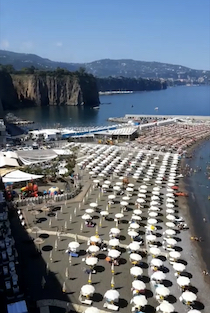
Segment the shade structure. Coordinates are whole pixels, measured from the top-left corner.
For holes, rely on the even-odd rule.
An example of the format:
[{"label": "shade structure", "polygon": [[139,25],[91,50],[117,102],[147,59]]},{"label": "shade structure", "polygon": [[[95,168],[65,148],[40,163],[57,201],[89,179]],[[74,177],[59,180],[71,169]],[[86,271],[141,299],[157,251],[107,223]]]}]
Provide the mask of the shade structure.
[{"label": "shade structure", "polygon": [[166,213],[169,214],[174,214],[175,212],[175,210],[173,209],[168,208],[167,210],[166,208]]},{"label": "shade structure", "polygon": [[134,280],[132,283],[132,288],[134,288],[136,290],[142,290],[146,289],[146,286],[144,282],[139,280]]},{"label": "shade structure", "polygon": [[113,289],[106,291],[106,293],[104,294],[104,298],[108,300],[109,301],[116,301],[118,300],[120,295],[118,291],[114,289]]},{"label": "shade structure", "polygon": [[68,246],[70,250],[73,249],[77,249],[81,246],[80,245],[78,242],[74,241],[72,243],[71,241],[68,245]]},{"label": "shade structure", "polygon": [[115,239],[117,238],[109,240],[109,245],[113,247],[119,246],[119,239]]},{"label": "shade structure", "polygon": [[162,280],[166,278],[166,276],[163,272],[159,271],[154,272],[151,276],[151,278],[154,280]]},{"label": "shade structure", "polygon": [[95,179],[94,178],[93,183],[97,184],[101,182],[99,181],[101,180]]},{"label": "shade structure", "polygon": [[164,286],[160,286],[158,287],[157,287],[155,291],[156,293],[157,294],[165,297],[169,295],[170,294],[170,290],[166,287]]},{"label": "shade structure", "polygon": [[136,215],[141,215],[142,213],[143,212],[139,209],[136,209],[132,212]]},{"label": "shade structure", "polygon": [[172,236],[176,234],[176,231],[175,231],[171,229],[166,229],[165,234],[171,236]]},{"label": "shade structure", "polygon": [[196,300],[197,298],[196,294],[193,293],[189,291],[186,291],[182,293],[182,297],[184,301],[188,302],[192,302]]},{"label": "shade structure", "polygon": [[174,198],[174,194],[172,193],[168,193],[167,192],[166,197],[170,197]]},{"label": "shade structure", "polygon": [[138,196],[140,198],[146,198],[146,194],[144,193],[139,193]]},{"label": "shade structure", "polygon": [[158,248],[153,247],[151,248],[150,249],[150,253],[153,255],[160,255],[161,254],[161,250]]},{"label": "shade structure", "polygon": [[171,313],[175,311],[174,306],[170,303],[169,302],[164,300],[160,305],[159,307],[162,312],[165,313]]},{"label": "shade structure", "polygon": [[125,201],[129,201],[131,199],[129,198],[131,197],[126,196],[122,197],[122,200]]},{"label": "shade structure", "polygon": [[138,233],[137,232],[133,230],[129,230],[128,233],[129,236],[133,238],[137,237],[138,235]]},{"label": "shade structure", "polygon": [[90,214],[94,213],[94,209],[90,208],[89,208],[84,211],[88,214]]},{"label": "shade structure", "polygon": [[159,196],[160,195],[160,191],[152,191],[152,194],[155,195]]},{"label": "shade structure", "polygon": [[111,181],[107,180],[106,181],[105,179],[104,184],[109,185],[111,184]]},{"label": "shade structure", "polygon": [[149,209],[149,211],[161,211],[159,210],[161,209],[156,206],[151,206]]},{"label": "shade structure", "polygon": [[121,182],[116,182],[116,184],[114,185],[118,186],[122,186],[123,184],[123,182],[119,181]]},{"label": "shade structure", "polygon": [[98,205],[99,204],[93,202],[88,205],[92,208],[96,208]]},{"label": "shade structure", "polygon": [[89,284],[85,285],[83,285],[81,289],[81,292],[83,296],[85,296],[92,295],[95,291],[95,290],[94,286],[93,286]]},{"label": "shade structure", "polygon": [[132,215],[131,218],[131,220],[138,221],[142,220],[142,218],[140,216],[136,215]]},{"label": "shade structure", "polygon": [[185,270],[186,266],[184,264],[180,263],[174,263],[173,266],[174,270],[178,271],[176,272],[181,272]]},{"label": "shade structure", "polygon": [[99,243],[101,243],[101,238],[97,236],[91,236],[90,238],[90,242]]},{"label": "shade structure", "polygon": [[138,198],[136,201],[136,202],[142,204],[140,203],[145,203],[145,200],[141,198]]},{"label": "shade structure", "polygon": [[147,300],[145,296],[143,295],[136,295],[131,301],[131,303],[135,303],[133,304],[138,307],[142,307],[146,305],[147,304]]},{"label": "shade structure", "polygon": [[156,201],[160,200],[159,196],[153,195],[151,198],[151,200],[158,200]]},{"label": "shade structure", "polygon": [[111,194],[111,195],[108,196],[109,201],[110,200],[114,200],[116,197],[116,196]]},{"label": "shade structure", "polygon": [[87,257],[85,261],[87,265],[91,266],[95,266],[98,262],[98,258],[94,257],[88,257],[88,259]]},{"label": "shade structure", "polygon": [[154,211],[148,213],[150,214],[147,214],[151,217],[157,217],[158,215],[158,213],[156,212],[152,212]]},{"label": "shade structure", "polygon": [[151,218],[147,220],[147,223],[151,225],[153,225],[157,224],[157,220],[153,218]]},{"label": "shade structure", "polygon": [[122,201],[121,200],[120,205],[124,207],[128,206],[128,202],[124,201]]},{"label": "shade structure", "polygon": [[159,259],[155,258],[153,259],[152,259],[150,263],[152,266],[161,267],[163,265],[163,261]]},{"label": "shade structure", "polygon": [[140,188],[143,189],[147,189],[147,185],[141,185]]},{"label": "shade structure", "polygon": [[186,313],[201,313],[201,311],[194,309],[191,310]]},{"label": "shade structure", "polygon": [[140,246],[139,242],[134,242],[136,241],[133,242],[128,245],[128,249],[130,249],[132,251],[139,251],[140,250]]},{"label": "shade structure", "polygon": [[166,207],[169,208],[174,208],[174,204],[170,203],[166,203]]},{"label": "shade structure", "polygon": [[91,220],[92,218],[89,214],[85,213],[84,216],[83,214],[81,218],[84,220]]},{"label": "shade structure", "polygon": [[91,253],[95,253],[99,252],[100,248],[98,246],[94,245],[90,245],[87,250],[89,250],[87,251]]},{"label": "shade structure", "polygon": [[110,233],[118,235],[119,233],[120,235],[120,230],[117,228],[111,228],[110,231]]},{"label": "shade structure", "polygon": [[133,188],[129,187],[125,189],[127,190],[125,191],[129,192],[133,192]]},{"label": "shade structure", "polygon": [[168,245],[173,246],[177,244],[177,241],[175,239],[171,238],[167,238],[165,239]]},{"label": "shade structure", "polygon": [[139,189],[139,193],[138,195],[140,198],[139,194],[145,194],[147,193],[147,190],[145,189]]},{"label": "shade structure", "polygon": [[131,253],[130,256],[130,260],[136,262],[140,262],[142,259],[141,255],[140,255],[136,253]]},{"label": "shade structure", "polygon": [[177,283],[179,286],[188,286],[190,283],[190,279],[189,278],[184,276],[180,276],[179,278],[178,276]]},{"label": "shade structure", "polygon": [[169,256],[174,259],[177,259],[181,257],[181,254],[177,251],[171,251],[170,253],[169,251]]},{"label": "shade structure", "polygon": [[167,216],[166,214],[166,219],[168,219],[170,221],[175,221],[175,216],[170,214],[168,214]]},{"label": "shade structure", "polygon": [[129,226],[130,229],[132,229],[136,230],[140,228],[139,224],[138,224],[134,222],[135,223],[131,223]]},{"label": "shade structure", "polygon": [[154,235],[147,235],[146,238],[149,242],[153,242],[158,238]]},{"label": "shade structure", "polygon": [[107,211],[101,211],[100,214],[102,217],[105,217],[109,215],[109,212]]},{"label": "shade structure", "polygon": [[160,191],[160,187],[154,187],[153,190],[156,191]]},{"label": "shade structure", "polygon": [[95,307],[91,307],[87,308],[84,312],[85,313],[100,313],[99,309]]},{"label": "shade structure", "polygon": [[124,217],[124,214],[122,213],[117,213],[116,215],[115,213],[115,218],[120,219]]},{"label": "shade structure", "polygon": [[174,228],[176,225],[172,222],[166,222],[166,226],[170,228]]},{"label": "shade structure", "polygon": [[167,198],[166,201],[168,203],[174,203],[176,201],[172,198]]},{"label": "shade structure", "polygon": [[143,272],[143,270],[139,267],[135,266],[130,269],[130,274],[135,277],[141,276]]},{"label": "shade structure", "polygon": [[150,204],[150,206],[159,206],[160,205],[158,201],[151,201]]},{"label": "shade structure", "polygon": [[108,252],[108,256],[114,259],[118,258],[121,254],[121,252],[117,250],[113,249],[112,249]]},{"label": "shade structure", "polygon": [[121,187],[119,186],[114,186],[113,189],[115,191],[120,191],[121,189]]}]

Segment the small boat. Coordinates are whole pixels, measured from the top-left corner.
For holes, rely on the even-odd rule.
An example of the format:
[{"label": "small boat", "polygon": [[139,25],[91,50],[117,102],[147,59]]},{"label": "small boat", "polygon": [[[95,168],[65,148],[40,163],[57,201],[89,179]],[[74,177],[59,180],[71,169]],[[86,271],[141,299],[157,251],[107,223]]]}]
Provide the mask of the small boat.
[{"label": "small boat", "polygon": [[99,109],[99,106],[95,106],[97,107],[93,107],[93,109]]}]

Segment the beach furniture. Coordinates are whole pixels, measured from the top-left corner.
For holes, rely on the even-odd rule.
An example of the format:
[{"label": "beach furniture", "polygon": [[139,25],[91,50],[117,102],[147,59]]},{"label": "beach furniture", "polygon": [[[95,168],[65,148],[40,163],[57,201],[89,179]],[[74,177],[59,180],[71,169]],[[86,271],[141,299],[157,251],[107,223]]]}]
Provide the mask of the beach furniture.
[{"label": "beach furniture", "polygon": [[119,295],[120,296],[118,291],[114,289],[111,289],[105,292],[107,293],[104,294],[104,298],[106,302],[105,302],[103,306],[108,309],[110,310],[117,311],[118,311],[119,308],[117,304],[118,304],[119,299]]},{"label": "beach furniture", "polygon": [[83,285],[81,289],[79,297],[79,301],[84,304],[91,305],[92,303],[91,297],[92,297],[95,291],[95,290],[94,286],[93,286],[89,284],[85,285]]}]

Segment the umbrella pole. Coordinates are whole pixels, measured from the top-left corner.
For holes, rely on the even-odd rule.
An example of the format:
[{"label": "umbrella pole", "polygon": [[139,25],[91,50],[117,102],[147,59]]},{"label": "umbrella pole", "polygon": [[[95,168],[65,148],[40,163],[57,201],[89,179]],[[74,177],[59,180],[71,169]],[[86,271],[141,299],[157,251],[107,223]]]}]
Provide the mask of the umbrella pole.
[{"label": "umbrella pole", "polygon": [[80,228],[80,231],[83,232],[83,226],[84,226],[82,221]]},{"label": "umbrella pole", "polygon": [[113,290],[115,286],[114,277],[114,276],[112,276],[111,283],[111,287]]},{"label": "umbrella pole", "polygon": [[96,237],[99,237],[98,232],[98,225],[96,225],[96,229],[95,233]]},{"label": "umbrella pole", "polygon": [[91,284],[92,282],[92,275],[91,271],[90,271],[88,279],[88,284]]}]

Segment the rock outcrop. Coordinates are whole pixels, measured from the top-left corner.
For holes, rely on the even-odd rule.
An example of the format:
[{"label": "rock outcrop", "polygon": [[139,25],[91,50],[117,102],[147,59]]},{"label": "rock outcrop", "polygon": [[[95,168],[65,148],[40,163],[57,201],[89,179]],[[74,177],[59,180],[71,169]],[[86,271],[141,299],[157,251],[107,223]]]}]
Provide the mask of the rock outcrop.
[{"label": "rock outcrop", "polygon": [[40,75],[36,74],[14,74],[10,75],[0,71],[0,95],[4,109],[11,109],[20,106],[30,106],[67,105],[77,105],[94,106],[99,104],[99,99],[97,86],[95,78],[91,75],[88,74],[80,75],[73,74],[69,75],[61,75],[42,73]]}]

